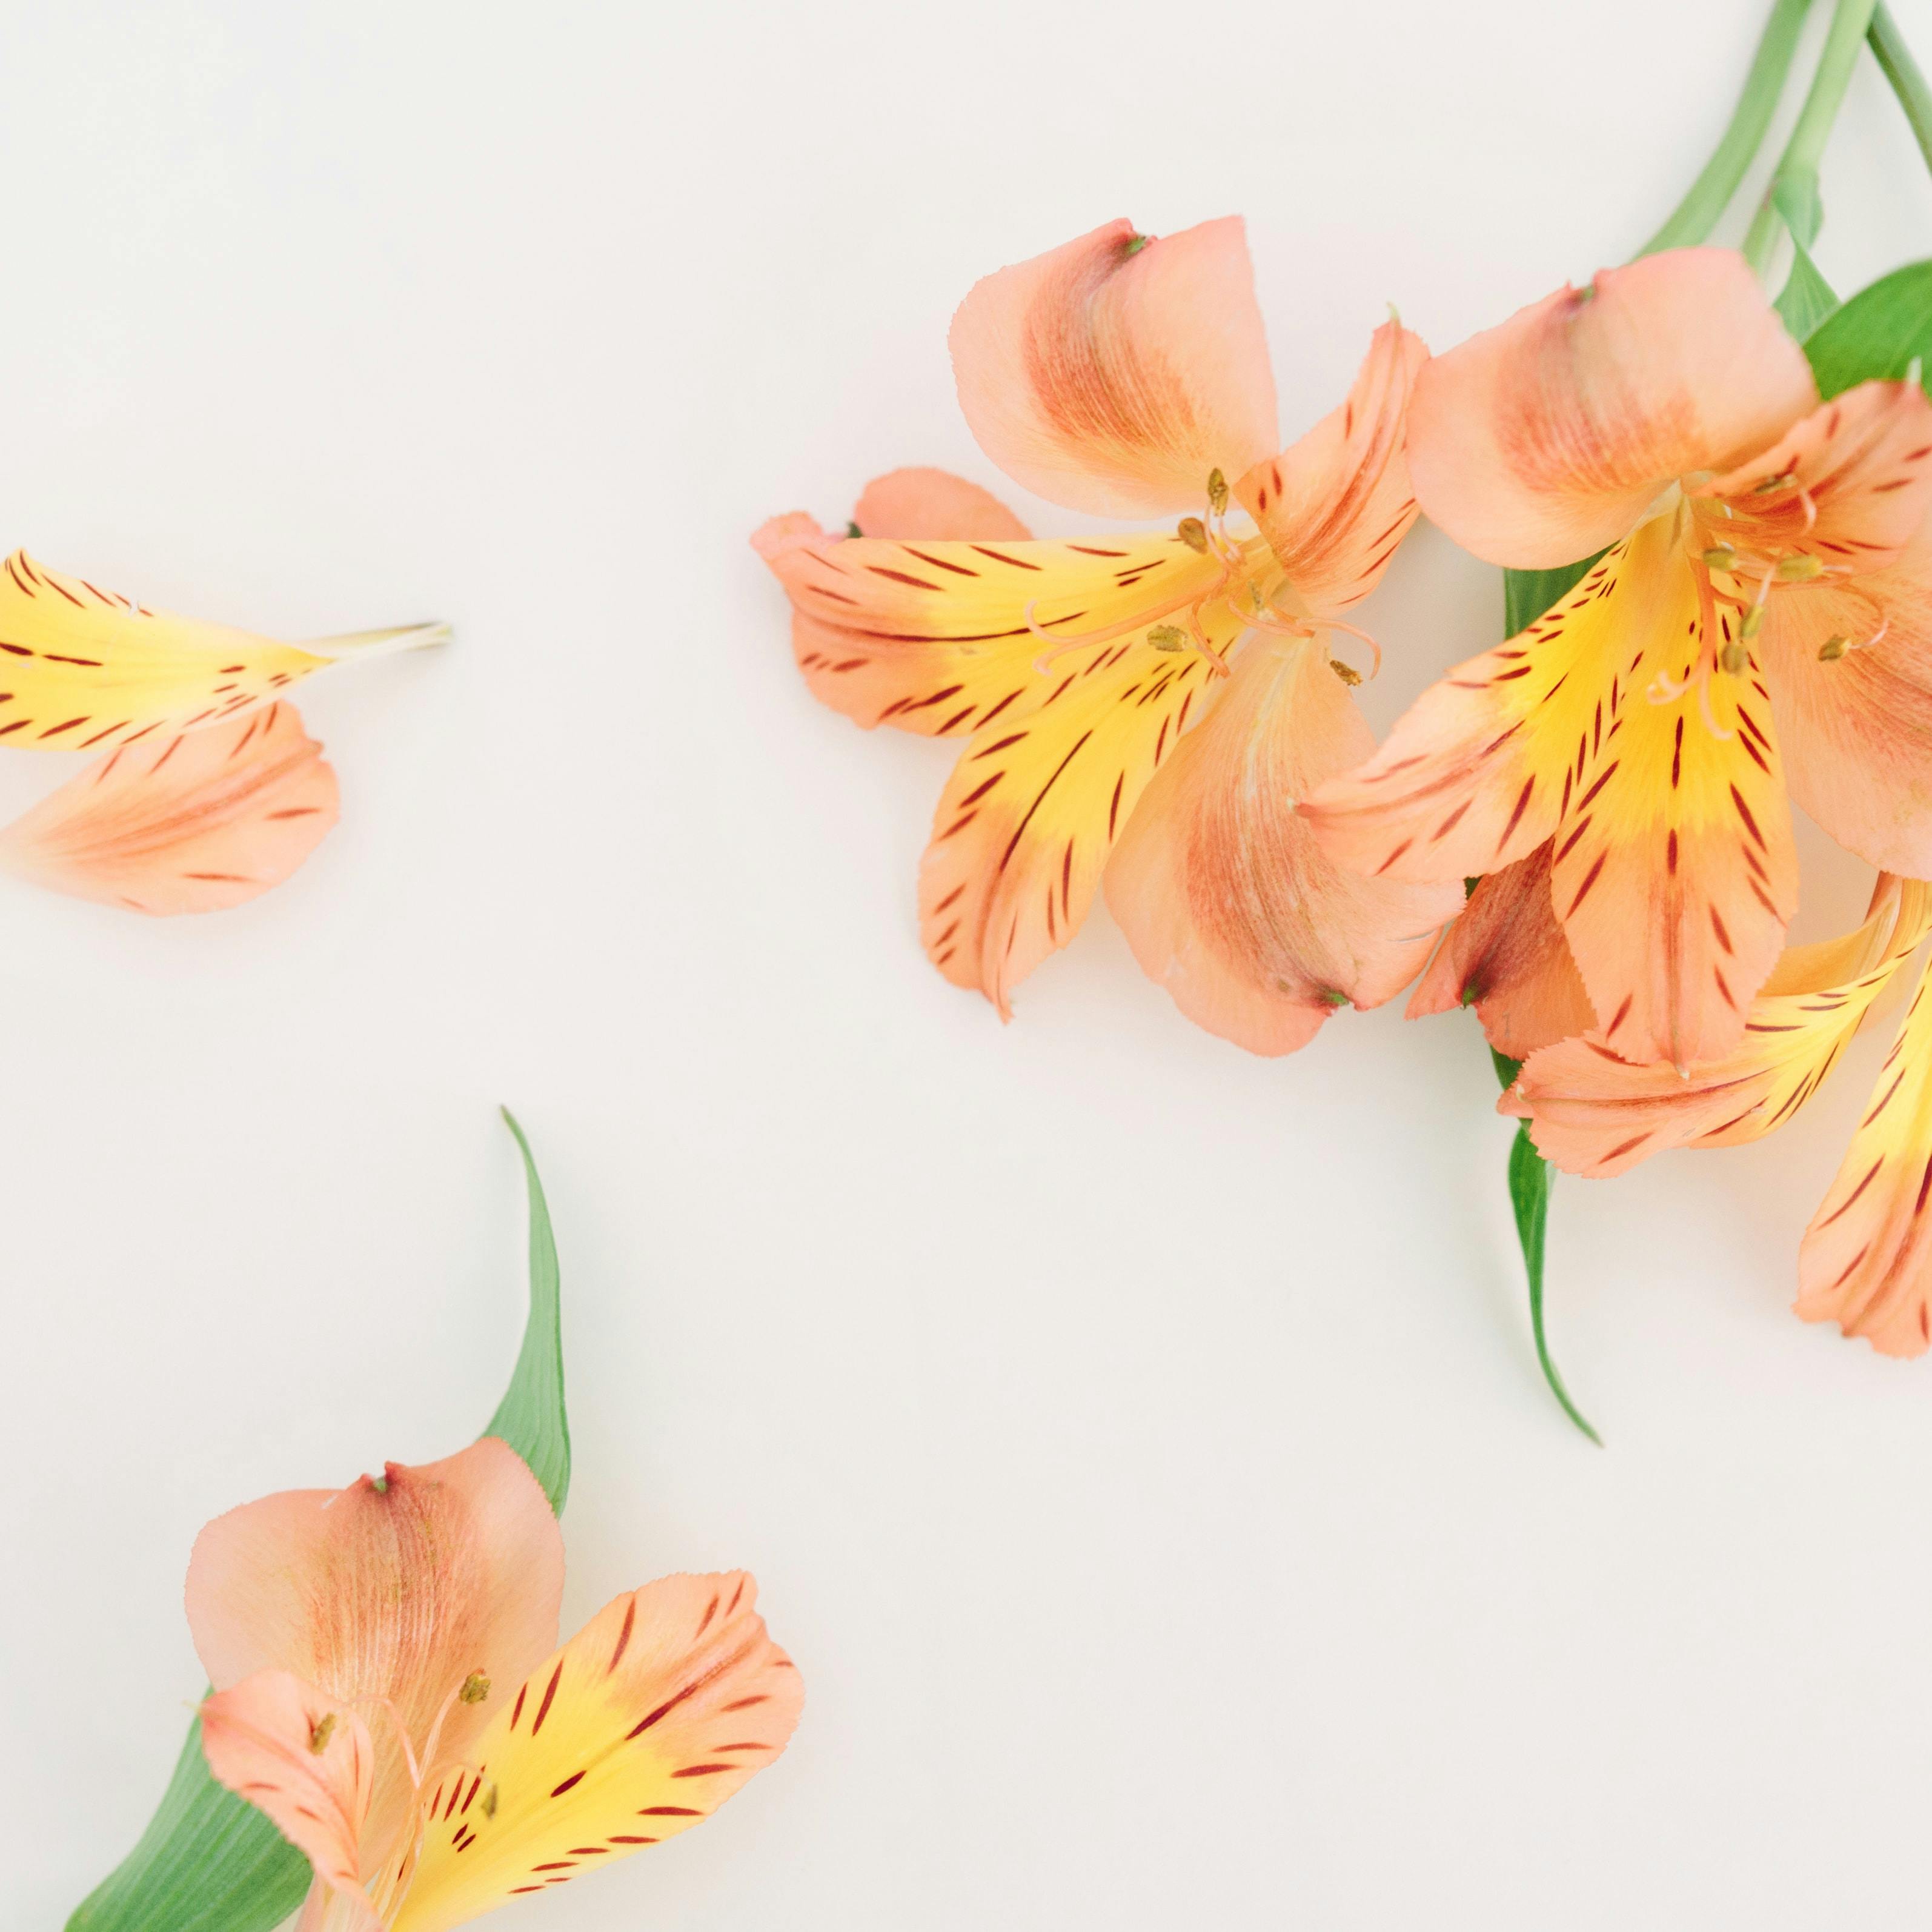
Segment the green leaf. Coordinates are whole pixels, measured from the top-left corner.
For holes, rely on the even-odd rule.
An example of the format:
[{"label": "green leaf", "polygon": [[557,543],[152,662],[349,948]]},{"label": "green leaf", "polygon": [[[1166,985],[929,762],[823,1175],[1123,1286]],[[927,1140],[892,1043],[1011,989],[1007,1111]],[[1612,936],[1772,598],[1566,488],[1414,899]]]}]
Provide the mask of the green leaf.
[{"label": "green leaf", "polygon": [[162,1804],[135,1849],[70,1916],[67,1932],[268,1932],[299,1907],[310,1883],[308,1861],[286,1841],[264,1814],[214,1782],[202,1756],[199,1718],[193,1723]]},{"label": "green leaf", "polygon": [[1882,278],[1850,298],[1805,338],[1804,346],[1822,395],[1828,399],[1866,380],[1906,379],[1917,363],[1918,380],[1932,392],[1927,374],[1932,368],[1932,260],[1909,265]]},{"label": "green leaf", "polygon": [[1802,343],[1841,307],[1839,300],[1794,233],[1792,264],[1784,287],[1774,304],[1790,334]]},{"label": "green leaf", "polygon": [[[1540,1365],[1552,1394],[1577,1429],[1597,1445],[1602,1446],[1600,1437],[1575,1406],[1552,1358],[1547,1343],[1544,1314],[1544,1269],[1548,1207],[1554,1169],[1538,1152],[1525,1123],[1520,1123],[1510,1153],[1508,1173],[1510,1195],[1528,1282],[1533,1333]],[[1518,1064],[1497,1056],[1498,1072],[1511,1069],[1503,1084],[1512,1084]]]},{"label": "green leaf", "polygon": [[[162,1804],[134,1850],[71,1916],[66,1932],[270,1932],[299,1906],[311,1881],[309,1864],[262,1814],[215,1782],[205,1763],[198,1718],[193,1724]],[[547,1204],[527,1142],[517,1121],[503,1110],[526,1166],[530,1220],[530,1307],[523,1342],[508,1388],[484,1433],[501,1438],[522,1456],[560,1514],[568,1488],[572,1460],[561,1356],[559,1268]]]},{"label": "green leaf", "polygon": [[1573,565],[1544,570],[1508,570],[1504,572],[1506,634],[1513,638],[1566,596],[1604,553],[1600,551]]},{"label": "green leaf", "polygon": [[561,1348],[559,1265],[546,1200],[529,1145],[520,1126],[506,1108],[502,1114],[520,1150],[526,1172],[529,1210],[530,1307],[523,1342],[508,1388],[484,1433],[504,1439],[530,1467],[560,1516],[567,1496],[571,1474],[571,1451]]}]

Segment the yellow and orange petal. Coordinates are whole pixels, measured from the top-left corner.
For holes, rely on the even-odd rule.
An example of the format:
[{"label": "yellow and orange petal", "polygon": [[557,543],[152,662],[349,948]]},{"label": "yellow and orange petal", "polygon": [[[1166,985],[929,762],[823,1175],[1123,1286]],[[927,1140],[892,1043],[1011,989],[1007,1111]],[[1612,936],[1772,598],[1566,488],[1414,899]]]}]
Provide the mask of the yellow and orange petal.
[{"label": "yellow and orange petal", "polygon": [[1907,1356],[1924,1354],[1932,1340],[1932,969],[1922,976],[1838,1174],[1804,1237],[1800,1251],[1798,1312],[1805,1320],[1836,1322],[1845,1334],[1864,1336],[1882,1354]]},{"label": "yellow and orange petal", "polygon": [[1210,594],[1224,573],[1214,558],[1195,551],[1174,535],[1101,537],[1087,542],[894,541],[828,537],[808,518],[796,514],[768,522],[752,540],[793,600],[794,656],[815,696],[867,728],[884,723],[928,736],[962,736],[1013,721],[1046,700],[1060,681],[1034,669],[1058,638],[1184,616],[1192,600]]},{"label": "yellow and orange petal", "polygon": [[1597,1030],[1600,1023],[1555,914],[1551,895],[1552,845],[1546,842],[1528,856],[1482,878],[1446,934],[1406,1010],[1411,1019],[1473,1004],[1490,1046],[1508,1058],[1523,1061],[1544,1046]]},{"label": "yellow and orange petal", "polygon": [[443,626],[418,626],[320,641],[303,650],[253,634],[176,616],[40,566],[18,550],[0,564],[0,744],[68,751],[124,746],[228,718],[275,698],[298,682],[347,657],[441,638]]},{"label": "yellow and orange petal", "polygon": [[980,281],[959,307],[950,339],[962,412],[982,448],[1010,477],[1047,500],[1079,511],[1126,518],[1198,509],[1212,470],[1237,478],[1277,448],[1275,392],[1242,221],[1228,217],[1162,238],[1145,238],[1122,220]]},{"label": "yellow and orange petal", "polygon": [[1263,634],[1250,640],[1207,720],[1186,735],[1146,790],[1106,869],[1107,902],[1148,976],[1166,988],[1189,1019],[1253,1052],[1278,1055],[1302,1046],[1342,1004],[1368,1008],[1393,997],[1420,969],[1438,928],[1462,903],[1460,885],[1415,885],[1361,878],[1336,866],[1294,812],[1296,799],[1322,779],[1360,762],[1373,749],[1373,736],[1318,640]]},{"label": "yellow and orange petal", "polygon": [[1564,1171],[1596,1177],[1613,1175],[1670,1147],[1728,1145],[1760,1138],[1792,1117],[1817,1089],[1865,1016],[1932,927],[1932,887],[1889,877],[1881,878],[1869,918],[1852,933],[1819,945],[1788,949],[1764,992],[1753,1003],[1743,1040],[1730,1054],[1680,1072],[1666,1064],[1633,1065],[1595,1034],[1550,1046],[1532,1056],[1498,1110],[1527,1119],[1538,1151]]},{"label": "yellow and orange petal", "polygon": [[427,1790],[422,1848],[391,1932],[446,1932],[512,1898],[551,1891],[700,1822],[784,1749],[802,1708],[799,1672],[767,1634],[746,1574],[670,1576],[615,1600],[556,1654],[532,1670],[470,1752],[470,1760],[433,1776]]},{"label": "yellow and orange petal", "polygon": [[1403,452],[1406,414],[1417,375],[1429,357],[1421,338],[1393,321],[1377,329],[1346,401],[1285,452],[1255,466],[1236,482],[1234,495],[1251,514],[1287,577],[1290,588],[1310,612],[1329,615],[1348,609],[1372,590],[1418,514]]},{"label": "yellow and orange petal", "polygon": [[337,821],[340,802],[335,776],[292,706],[278,703],[226,723],[114,750],[0,831],[0,869],[56,890],[155,915],[206,912],[234,906],[254,897],[292,874]]},{"label": "yellow and orange petal", "polygon": [[1407,458],[1424,512],[1461,545],[1489,562],[1520,568],[1560,568],[1628,536],[1666,486],[1692,472],[1732,470],[1767,449],[1818,401],[1808,364],[1740,254],[1701,248],[1666,251],[1600,274],[1582,290],[1567,287],[1428,363],[1418,377],[1410,411]]},{"label": "yellow and orange petal", "polygon": [[[196,1540],[187,1580],[187,1611],[199,1657],[218,1691],[264,1669],[287,1671],[342,1701],[386,1698],[419,1748],[442,1714],[445,1749],[460,1754],[502,1702],[504,1690],[555,1645],[563,1572],[561,1533],[545,1495],[520,1459],[502,1442],[488,1437],[454,1456],[424,1466],[389,1466],[380,1481],[365,1477],[345,1490],[283,1492],[235,1509],[206,1526]],[[392,1832],[406,1807],[406,1777],[400,1750],[386,1736],[380,1738],[373,1832]],[[483,1701],[445,1708],[452,1692],[476,1674],[494,1687]]]},{"label": "yellow and orange petal", "polygon": [[[1628,1057],[1686,1065],[1727,1052],[1741,1034],[1748,1004],[1773,964],[1796,901],[1796,864],[1768,697],[1730,610],[1705,608],[1673,514],[1655,517],[1592,568],[1565,599],[1510,641],[1456,669],[1418,701],[1366,766],[1320,789],[1303,807],[1338,860],[1374,878],[1460,880],[1499,870],[1550,838],[1555,910],[1609,1041]],[[1744,651],[1738,672],[1718,668],[1734,645]]]},{"label": "yellow and orange petal", "polygon": [[[1209,658],[1193,650],[1165,650],[1146,642],[1144,632],[1061,656],[1032,706],[1000,716],[976,733],[943,791],[921,868],[919,897],[922,941],[934,964],[955,984],[980,991],[1008,1018],[1011,989],[1077,932],[1090,907],[1109,856],[1148,786],[1195,716],[1213,700],[1215,678]],[[1197,619],[1202,640],[1224,657],[1243,628],[1223,603],[1205,608]]]},{"label": "yellow and orange petal", "polygon": [[380,1932],[380,1919],[360,1882],[361,1841],[370,1806],[376,1757],[368,1728],[359,1714],[289,1672],[271,1670],[256,1672],[206,1700],[200,1709],[202,1746],[210,1769],[218,1781],[265,1814],[285,1838],[310,1860],[317,1883],[303,1924],[323,1922],[351,1932]]}]

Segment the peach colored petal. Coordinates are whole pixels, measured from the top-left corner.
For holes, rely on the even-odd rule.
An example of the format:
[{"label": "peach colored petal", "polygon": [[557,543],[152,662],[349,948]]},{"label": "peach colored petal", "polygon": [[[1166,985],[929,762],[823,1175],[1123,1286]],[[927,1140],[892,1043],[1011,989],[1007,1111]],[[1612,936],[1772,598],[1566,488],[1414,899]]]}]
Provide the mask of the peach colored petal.
[{"label": "peach colored petal", "polygon": [[1370,1007],[1393,997],[1420,969],[1438,928],[1462,903],[1460,884],[1414,885],[1365,879],[1342,871],[1320,850],[1309,826],[1294,814],[1295,799],[1321,779],[1360,762],[1373,749],[1372,735],[1318,641],[1260,634],[1244,646],[1229,685],[1203,723],[1184,738],[1143,794],[1105,872],[1108,903],[1148,976],[1166,988],[1190,1020],[1253,1052],[1279,1055],[1303,1046],[1340,1004]]},{"label": "peach colored petal", "polygon": [[853,520],[862,536],[915,541],[946,539],[994,543],[1026,540],[1030,534],[1025,525],[994,496],[976,484],[937,468],[908,466],[887,473],[868,484],[855,507]]},{"label": "peach colored petal", "polygon": [[1814,946],[1789,949],[1766,992],[1753,1003],[1742,1039],[1731,1052],[1680,1072],[1665,1064],[1631,1064],[1596,1034],[1550,1046],[1530,1057],[1515,1085],[1499,1100],[1498,1112],[1527,1118],[1538,1150],[1564,1171],[1598,1177],[1615,1174],[1670,1147],[1726,1145],[1760,1138],[1790,1118],[1814,1093],[1878,998],[1932,926],[1932,888],[1886,876],[1880,879],[1870,917],[1854,934]]},{"label": "peach colored petal", "polygon": [[1520,568],[1557,568],[1624,537],[1665,487],[1690,472],[1732,469],[1768,448],[1818,400],[1808,364],[1739,254],[1703,248],[1666,251],[1600,274],[1582,291],[1567,287],[1428,363],[1418,376],[1408,420],[1408,462],[1424,513],[1463,547],[1490,562]]},{"label": "peach colored petal", "polygon": [[215,910],[246,902],[286,878],[301,865],[338,820],[338,791],[335,776],[292,706],[280,704],[183,735],[148,740],[111,752],[0,832],[0,868],[56,890],[158,915]]},{"label": "peach colored petal", "polygon": [[1378,329],[1347,400],[1284,452],[1255,466],[1235,485],[1234,494],[1254,518],[1287,574],[1291,587],[1312,612],[1324,614],[1344,610],[1370,592],[1418,514],[1402,450],[1408,405],[1417,374],[1429,357],[1421,338],[1392,321]]},{"label": "peach colored petal", "polygon": [[1117,634],[1120,626],[1142,628],[1211,592],[1221,573],[1215,560],[1195,552],[1172,533],[1073,543],[842,539],[828,537],[810,518],[797,513],[770,521],[752,540],[793,600],[794,656],[814,696],[868,728],[882,723],[926,735],[964,736],[998,722],[1006,728],[1048,700],[1061,681],[1034,668],[1061,632]]},{"label": "peach colored petal", "polygon": [[[345,1490],[289,1492],[241,1507],[209,1523],[196,1540],[186,1585],[188,1617],[201,1661],[218,1691],[264,1668],[290,1671],[341,1701],[386,1698],[418,1751],[441,1715],[444,1750],[460,1755],[501,1702],[503,1691],[554,1645],[563,1574],[562,1536],[542,1490],[520,1459],[502,1442],[488,1438],[443,1462],[412,1468],[390,1464],[380,1484],[366,1476]],[[393,1831],[407,1804],[407,1783],[400,1753],[380,1726],[374,1832]],[[489,1681],[490,1691],[476,1703],[452,1702],[452,1695],[474,1674]]]},{"label": "peach colored petal", "polygon": [[1039,257],[988,276],[970,292],[952,322],[950,341],[962,406],[974,434],[991,458],[1026,488],[1068,508],[1104,514],[1136,515],[1202,508],[1210,470],[1235,478],[1276,448],[1275,392],[1241,220],[1229,217],[1150,241],[1119,220]]},{"label": "peach colored petal", "polygon": [[303,1923],[338,1924],[347,1932],[380,1932],[380,1921],[359,1880],[362,1838],[370,1807],[376,1757],[369,1732],[361,1716],[292,1674],[277,1670],[255,1672],[205,1700],[200,1712],[203,1752],[215,1779],[264,1813],[312,1864],[318,1882]]},{"label": "peach colored petal", "polygon": [[1916,1357],[1932,1346],[1932,978],[1923,976],[1842,1164],[1801,1246],[1797,1312],[1808,1321],[1835,1321],[1846,1335],[1863,1335],[1882,1354]]},{"label": "peach colored petal", "polygon": [[1610,1040],[1630,1057],[1687,1064],[1727,1052],[1742,1032],[1748,1003],[1773,964],[1796,902],[1797,868],[1768,702],[1748,651],[1739,672],[1718,668],[1735,639],[1729,612],[1705,609],[1672,514],[1651,519],[1516,640],[1455,670],[1414,706],[1368,766],[1318,790],[1302,807],[1339,860],[1373,877],[1454,878],[1496,872],[1554,836],[1552,893],[1572,953]]},{"label": "peach colored petal", "polygon": [[1852,581],[1797,584],[1771,596],[1758,640],[1793,796],[1837,842],[1877,867],[1915,877],[1932,874],[1932,532],[1922,531],[1893,562]]},{"label": "peach colored petal", "polygon": [[1809,559],[1832,573],[1855,577],[1891,562],[1924,528],[1932,505],[1932,402],[1916,383],[1874,380],[1846,392],[1804,418],[1768,452],[1692,493],[1702,528],[1713,545],[1726,544],[1738,553],[1738,568],[1727,574],[1751,591],[1779,559]]},{"label": "peach colored petal", "polygon": [[1545,1046],[1596,1030],[1600,1024],[1555,914],[1551,896],[1552,843],[1546,842],[1531,855],[1483,878],[1447,934],[1410,1001],[1406,1016],[1413,1019],[1473,1004],[1490,1046],[1508,1058],[1522,1061]]},{"label": "peach colored petal", "polygon": [[668,1577],[614,1600],[561,1650],[535,1668],[476,1745],[477,1770],[460,1766],[430,1783],[422,1858],[392,1924],[392,1932],[447,1932],[512,1898],[558,1888],[700,1822],[783,1750],[800,1715],[803,1692],[798,1670],[766,1633],[751,1577],[740,1573]]}]

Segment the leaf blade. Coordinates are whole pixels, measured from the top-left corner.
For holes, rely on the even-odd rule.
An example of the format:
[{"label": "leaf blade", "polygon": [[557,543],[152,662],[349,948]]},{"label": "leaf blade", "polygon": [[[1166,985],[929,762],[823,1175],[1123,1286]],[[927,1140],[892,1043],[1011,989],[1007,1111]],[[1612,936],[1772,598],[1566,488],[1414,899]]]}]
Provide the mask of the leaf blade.
[{"label": "leaf blade", "polygon": [[1869,380],[1906,378],[1916,362],[1923,386],[1932,367],[1932,260],[1910,264],[1885,276],[1851,298],[1805,337],[1803,345],[1822,396],[1827,400]]}]

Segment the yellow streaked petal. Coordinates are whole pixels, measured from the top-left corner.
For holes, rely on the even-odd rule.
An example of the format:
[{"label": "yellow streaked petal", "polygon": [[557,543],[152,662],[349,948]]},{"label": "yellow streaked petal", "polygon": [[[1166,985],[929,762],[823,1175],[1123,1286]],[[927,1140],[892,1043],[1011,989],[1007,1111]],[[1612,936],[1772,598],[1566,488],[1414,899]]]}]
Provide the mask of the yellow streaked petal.
[{"label": "yellow streaked petal", "polygon": [[1846,1335],[1864,1335],[1880,1353],[1917,1356],[1932,1346],[1932,967],[1928,968],[1874,1088],[1873,1095],[1836,1178],[1804,1237],[1800,1252],[1798,1313],[1808,1321],[1836,1321]]},{"label": "yellow streaked petal", "polygon": [[[1054,666],[1042,698],[1016,722],[1010,712],[982,728],[962,758],[943,794],[922,867],[920,890],[922,938],[933,962],[954,983],[982,991],[1006,1017],[1010,990],[1052,952],[1067,944],[1088,914],[1111,850],[1143,792],[1214,682],[1208,659],[1192,650],[1165,652],[1135,638],[1068,655]],[[1203,614],[1203,626],[1214,647],[1225,655],[1240,628],[1223,604]]]},{"label": "yellow streaked petal", "polygon": [[1218,564],[1170,534],[1076,542],[915,542],[827,537],[808,518],[794,515],[768,523],[752,540],[793,599],[794,655],[815,696],[868,728],[883,723],[930,736],[963,735],[1020,716],[1044,700],[1058,681],[1034,673],[1034,661],[1054,648],[1052,638],[1108,632],[1124,624],[1155,622],[1211,592],[1222,574]]},{"label": "yellow streaked petal", "polygon": [[512,1898],[550,1889],[699,1822],[782,1751],[796,1722],[803,1696],[796,1670],[771,1641],[754,1606],[755,1586],[746,1574],[668,1577],[614,1600],[562,1649],[536,1670],[473,1747],[471,1762],[438,1771],[426,1787],[422,1849],[390,1932],[446,1932]]},{"label": "yellow streaked petal", "polygon": [[184,730],[245,710],[344,657],[441,638],[442,626],[417,626],[322,641],[302,650],[260,635],[172,614],[39,566],[20,550],[0,564],[0,743],[70,751],[130,743],[164,729]]},{"label": "yellow streaked petal", "polygon": [[1870,1008],[1932,927],[1932,886],[1882,877],[1869,917],[1857,931],[1839,940],[1788,951],[1765,992],[1752,1003],[1740,1044],[1727,1055],[1680,1072],[1666,1064],[1634,1064],[1622,1058],[1599,1034],[1564,1041],[1533,1054],[1498,1110],[1527,1118],[1538,1150],[1564,1171],[1598,1177],[1616,1174],[1670,1147],[1729,1145],[1760,1138],[1791,1117],[1816,1090]]}]

